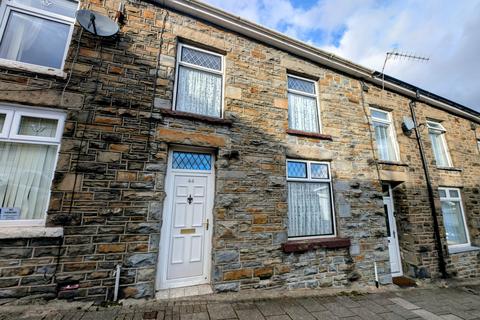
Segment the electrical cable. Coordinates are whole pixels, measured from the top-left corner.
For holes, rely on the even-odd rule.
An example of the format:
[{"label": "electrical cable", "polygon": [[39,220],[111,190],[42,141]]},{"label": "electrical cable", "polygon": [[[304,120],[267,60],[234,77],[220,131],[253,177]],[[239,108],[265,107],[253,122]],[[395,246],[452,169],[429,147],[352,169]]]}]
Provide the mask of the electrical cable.
[{"label": "electrical cable", "polygon": [[80,46],[83,33],[83,28],[81,28],[80,31],[79,39],[77,45],[76,51],[73,59],[72,62],[68,79],[64,87],[63,88],[61,97],[61,101],[60,105],[63,106],[64,98],[64,96],[66,89],[68,86],[71,80],[75,64],[77,60],[79,53]]},{"label": "electrical cable", "polygon": [[160,40],[159,49],[157,54],[157,58],[154,77],[153,85],[153,89],[152,100],[151,104],[148,128],[147,145],[147,152],[150,151],[150,144],[151,134],[153,123],[153,112],[155,104],[155,100],[157,85],[158,70],[159,70],[161,54],[162,54],[162,50],[164,38],[163,39],[165,29],[166,21],[169,15],[169,11],[168,10],[164,10],[165,14],[163,19],[161,32],[160,35]]}]

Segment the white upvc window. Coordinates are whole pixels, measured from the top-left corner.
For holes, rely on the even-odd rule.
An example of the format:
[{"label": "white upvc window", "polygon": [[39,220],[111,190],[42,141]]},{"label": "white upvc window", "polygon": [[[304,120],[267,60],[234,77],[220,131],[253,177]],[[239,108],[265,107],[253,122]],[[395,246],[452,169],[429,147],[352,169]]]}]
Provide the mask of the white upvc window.
[{"label": "white upvc window", "polygon": [[470,244],[469,235],[460,193],[460,189],[456,188],[443,188],[439,188],[439,194],[440,198],[445,230],[446,232],[447,243],[449,247],[469,246]]},{"label": "white upvc window", "polygon": [[40,72],[62,73],[75,22],[75,16],[79,1],[67,0],[3,0],[0,7],[0,64]]},{"label": "white upvc window", "polygon": [[436,163],[437,166],[442,167],[451,167],[452,164],[447,145],[445,138],[446,129],[438,122],[427,120],[427,125],[429,134]]},{"label": "white upvc window", "polygon": [[21,107],[5,106],[0,106],[0,226],[40,226],[45,224],[45,219],[49,201],[51,184],[57,160],[66,114],[42,109],[30,109]]},{"label": "white upvc window", "polygon": [[221,118],[223,114],[224,78],[224,57],[223,55],[180,43],[178,47],[177,56],[174,107],[175,110],[203,115],[213,117],[217,117]]},{"label": "white upvc window", "polygon": [[316,82],[312,80],[292,75],[287,75],[288,95],[288,120],[290,129],[308,132],[320,133],[321,130],[318,106],[319,105],[318,101],[317,88]]},{"label": "white upvc window", "polygon": [[392,119],[391,113],[383,110],[374,108],[370,108],[371,115],[372,119],[372,123],[374,128],[377,147],[378,152],[378,156],[380,160],[391,161],[400,161],[398,144],[396,138],[396,134]]},{"label": "white upvc window", "polygon": [[288,159],[286,164],[288,192],[288,238],[327,237],[335,236],[335,222],[332,193],[332,183],[329,163]]}]

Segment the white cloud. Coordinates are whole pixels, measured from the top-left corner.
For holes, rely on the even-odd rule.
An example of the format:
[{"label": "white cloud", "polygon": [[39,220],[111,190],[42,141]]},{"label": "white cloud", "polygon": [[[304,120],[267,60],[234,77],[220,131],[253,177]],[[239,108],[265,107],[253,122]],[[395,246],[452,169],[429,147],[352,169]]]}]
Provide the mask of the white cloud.
[{"label": "white cloud", "polygon": [[[229,12],[285,33],[372,69],[381,70],[386,52],[396,47],[400,51],[427,56],[431,59],[427,64],[405,60],[392,60],[387,63],[386,73],[417,86],[480,111],[480,0],[445,1],[433,0],[382,1],[376,0],[321,0],[306,9],[296,4],[295,0],[203,0]],[[345,27],[345,31],[338,41],[338,47],[334,45],[335,32]]]}]

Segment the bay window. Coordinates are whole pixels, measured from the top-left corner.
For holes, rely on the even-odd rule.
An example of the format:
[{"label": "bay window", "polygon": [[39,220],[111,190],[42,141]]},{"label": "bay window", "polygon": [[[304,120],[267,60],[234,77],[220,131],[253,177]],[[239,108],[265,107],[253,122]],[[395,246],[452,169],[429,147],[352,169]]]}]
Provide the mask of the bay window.
[{"label": "bay window", "polygon": [[289,238],[302,237],[331,236],[335,235],[335,226],[332,202],[332,195],[330,169],[329,163],[297,160],[287,160],[288,207],[288,234]]},{"label": "bay window", "polygon": [[49,69],[63,70],[65,58],[67,54],[75,21],[75,16],[78,5],[78,1],[66,0],[3,0],[0,9],[1,20],[0,29],[0,61],[12,61],[19,65],[29,65],[40,66]]},{"label": "bay window", "polygon": [[431,121],[427,121],[427,125],[429,134],[436,163],[437,166],[444,167],[451,167],[452,165],[447,146],[445,136],[446,131],[444,127],[438,122]]},{"label": "bay window", "polygon": [[470,244],[468,232],[466,226],[466,222],[459,188],[439,188],[439,193],[441,204],[442,212],[446,234],[447,244],[454,247],[457,246],[468,245]]},{"label": "bay window", "polygon": [[50,190],[65,119],[65,114],[46,110],[35,110],[13,107],[0,106],[0,146],[0,225],[43,225],[50,195]]},{"label": "bay window", "polygon": [[374,129],[379,159],[386,161],[399,161],[399,154],[395,131],[392,120],[391,113],[380,109],[370,108],[371,116]]},{"label": "bay window", "polygon": [[224,60],[222,55],[183,44],[179,44],[177,59],[177,71],[175,87],[176,94],[174,101],[175,110],[198,114],[213,117],[222,117],[223,91],[223,80]]},{"label": "bay window", "polygon": [[288,89],[288,112],[289,128],[295,130],[307,132],[320,133],[320,127],[318,110],[317,99],[316,85],[314,81],[296,76],[288,75],[287,79]]}]

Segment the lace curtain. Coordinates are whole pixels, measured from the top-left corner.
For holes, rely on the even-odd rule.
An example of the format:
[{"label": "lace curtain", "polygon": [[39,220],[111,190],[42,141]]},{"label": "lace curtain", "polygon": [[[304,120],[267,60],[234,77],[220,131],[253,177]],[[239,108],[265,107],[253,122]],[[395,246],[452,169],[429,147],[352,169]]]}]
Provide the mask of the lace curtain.
[{"label": "lace curtain", "polygon": [[221,75],[214,74],[182,66],[180,66],[178,77],[178,84],[176,106],[176,110],[216,117],[221,117],[222,78]]},{"label": "lace curtain", "polygon": [[389,160],[393,161],[396,160],[395,152],[392,139],[390,135],[390,130],[388,125],[381,123],[377,122],[373,122],[376,140],[377,145],[379,154],[379,158],[382,160]]},{"label": "lace curtain", "polygon": [[441,201],[442,211],[446,232],[446,236],[448,245],[453,245],[464,244],[468,242],[461,210],[460,203],[457,201],[452,201],[445,200]]},{"label": "lace curtain", "polygon": [[305,236],[328,235],[333,233],[333,225],[330,201],[330,189],[328,183],[314,183],[288,182],[288,234],[290,237],[301,236]]},{"label": "lace curtain", "polygon": [[309,132],[319,132],[318,113],[316,99],[312,97],[304,96],[292,93],[288,93],[289,117],[289,128]]},{"label": "lace curtain", "polygon": [[15,143],[0,142],[0,206],[18,208],[22,211],[20,219],[24,220],[35,219],[42,219],[47,209],[47,202],[54,168],[57,146],[33,144]]}]

